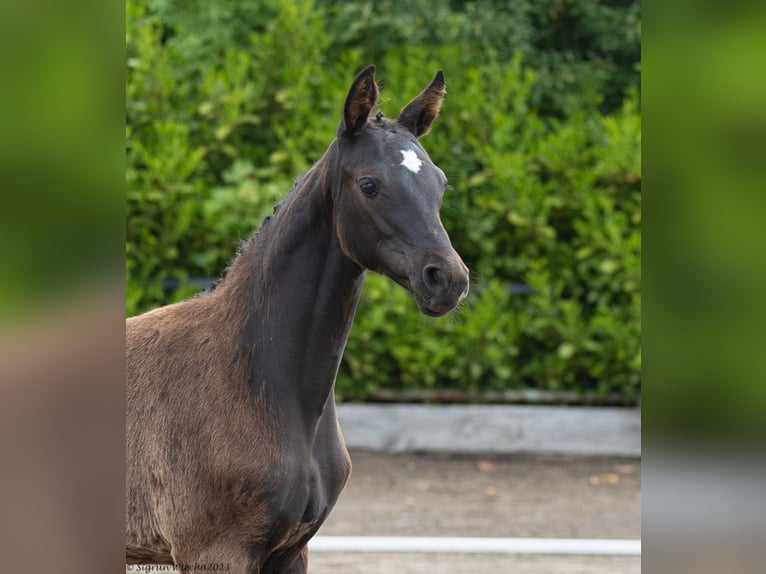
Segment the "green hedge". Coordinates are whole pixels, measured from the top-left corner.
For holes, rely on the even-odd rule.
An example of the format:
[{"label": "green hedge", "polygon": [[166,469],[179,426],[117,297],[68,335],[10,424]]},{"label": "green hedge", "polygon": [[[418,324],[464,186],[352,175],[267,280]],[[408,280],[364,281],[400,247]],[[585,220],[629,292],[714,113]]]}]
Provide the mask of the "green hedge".
[{"label": "green hedge", "polygon": [[[473,272],[473,290],[460,311],[438,320],[422,317],[408,293],[379,276],[369,275],[337,384],[340,394],[362,400],[379,388],[455,388],[482,391],[521,387],[589,391],[597,395],[616,394],[628,404],[636,399],[640,380],[640,105],[638,97],[639,19],[638,2],[611,3],[551,1],[514,3],[393,1],[330,4],[326,2],[128,0],[127,9],[127,313],[133,314],[189,295],[188,277],[220,275],[241,238],[248,236],[334,137],[347,87],[355,72],[368,62],[377,63],[384,111],[393,114],[426,84],[436,69],[444,69],[449,89],[441,117],[423,144],[448,175],[454,189],[445,199],[442,217],[455,245]],[[183,286],[168,294],[162,286],[170,278]],[[517,294],[514,285],[527,285],[531,294]]]}]

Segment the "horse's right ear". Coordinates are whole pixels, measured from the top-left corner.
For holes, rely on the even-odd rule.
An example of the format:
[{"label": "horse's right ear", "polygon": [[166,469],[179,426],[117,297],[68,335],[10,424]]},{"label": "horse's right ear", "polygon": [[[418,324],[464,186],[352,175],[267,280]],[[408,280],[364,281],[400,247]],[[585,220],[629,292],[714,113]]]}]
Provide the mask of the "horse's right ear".
[{"label": "horse's right ear", "polygon": [[358,135],[366,125],[370,111],[377,105],[378,101],[379,90],[374,78],[375,66],[370,64],[358,74],[352,84],[345,102],[343,123],[341,127],[341,133],[348,135]]}]

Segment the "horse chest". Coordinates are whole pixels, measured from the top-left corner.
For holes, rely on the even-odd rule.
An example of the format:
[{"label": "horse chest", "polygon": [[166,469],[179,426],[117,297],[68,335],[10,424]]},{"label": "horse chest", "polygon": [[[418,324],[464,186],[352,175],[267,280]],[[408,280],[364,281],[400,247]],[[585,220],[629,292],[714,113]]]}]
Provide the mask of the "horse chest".
[{"label": "horse chest", "polygon": [[322,525],[329,514],[345,484],[350,471],[350,465],[346,462],[348,458],[339,458],[332,453],[319,452],[311,457],[286,483],[281,498],[281,507],[276,516],[274,533],[275,537],[272,553],[280,554],[304,546]]}]

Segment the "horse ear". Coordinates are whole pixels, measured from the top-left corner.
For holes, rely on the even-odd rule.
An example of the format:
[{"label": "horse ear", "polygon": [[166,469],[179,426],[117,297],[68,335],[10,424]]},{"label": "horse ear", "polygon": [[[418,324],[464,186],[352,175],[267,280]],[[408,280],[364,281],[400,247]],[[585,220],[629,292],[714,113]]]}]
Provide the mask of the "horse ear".
[{"label": "horse ear", "polygon": [[343,124],[340,130],[347,135],[358,135],[366,125],[370,111],[377,105],[379,90],[374,78],[375,66],[370,64],[356,76],[351,86],[345,102]]},{"label": "horse ear", "polygon": [[397,122],[410,131],[418,138],[429,131],[432,123],[438,116],[446,90],[446,85],[443,72],[439,70],[434,78],[428,86],[415,98],[400,111]]}]

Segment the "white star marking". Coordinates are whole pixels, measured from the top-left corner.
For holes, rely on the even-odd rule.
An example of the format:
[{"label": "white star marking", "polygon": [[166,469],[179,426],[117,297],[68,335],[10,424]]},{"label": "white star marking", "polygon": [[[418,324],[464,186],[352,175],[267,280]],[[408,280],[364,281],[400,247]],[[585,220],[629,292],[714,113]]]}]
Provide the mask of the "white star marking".
[{"label": "white star marking", "polygon": [[406,166],[405,167],[414,173],[418,173],[421,167],[422,162],[415,152],[412,150],[400,150],[403,156],[403,159],[400,165]]}]

